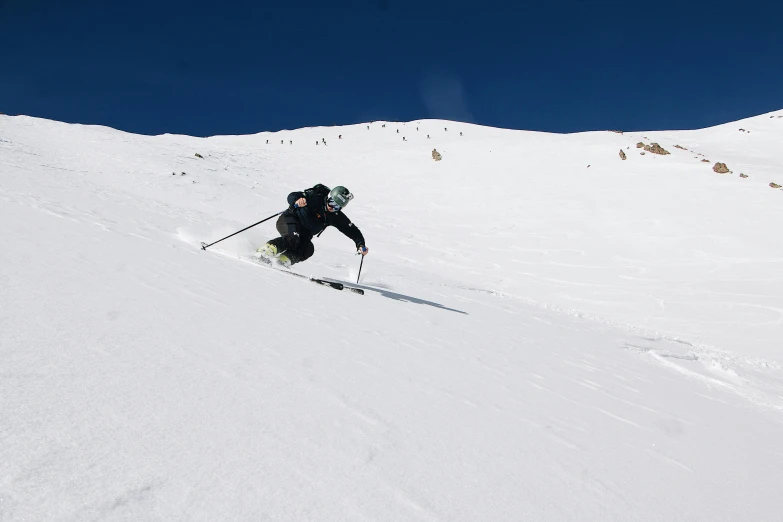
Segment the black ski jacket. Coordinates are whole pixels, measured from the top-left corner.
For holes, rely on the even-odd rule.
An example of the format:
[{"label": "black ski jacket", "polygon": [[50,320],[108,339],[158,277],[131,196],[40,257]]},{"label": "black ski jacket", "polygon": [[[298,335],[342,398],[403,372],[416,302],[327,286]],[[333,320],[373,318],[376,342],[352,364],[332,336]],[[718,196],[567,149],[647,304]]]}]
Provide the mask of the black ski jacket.
[{"label": "black ski jacket", "polygon": [[[361,232],[342,211],[330,212],[326,210],[326,199],[330,191],[328,187],[321,185],[316,186],[303,192],[298,191],[290,193],[287,199],[290,207],[282,214],[293,216],[302,226],[306,230],[314,236],[319,235],[327,226],[334,226],[345,235],[354,241],[357,249],[365,245],[365,241]],[[303,207],[294,207],[294,203],[300,198],[305,198],[308,204]]]}]

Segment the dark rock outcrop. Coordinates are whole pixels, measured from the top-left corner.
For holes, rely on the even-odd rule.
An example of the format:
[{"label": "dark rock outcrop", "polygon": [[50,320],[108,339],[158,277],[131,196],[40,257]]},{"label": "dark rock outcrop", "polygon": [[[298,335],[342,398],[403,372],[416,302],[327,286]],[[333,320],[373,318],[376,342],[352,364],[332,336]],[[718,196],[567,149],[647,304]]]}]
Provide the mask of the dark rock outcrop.
[{"label": "dark rock outcrop", "polygon": [[721,174],[729,173],[730,172],[726,164],[718,162],[713,167],[714,172]]},{"label": "dark rock outcrop", "polygon": [[643,147],[645,151],[661,155],[667,155],[671,154],[662,147],[657,143],[651,143],[651,145],[646,145]]}]

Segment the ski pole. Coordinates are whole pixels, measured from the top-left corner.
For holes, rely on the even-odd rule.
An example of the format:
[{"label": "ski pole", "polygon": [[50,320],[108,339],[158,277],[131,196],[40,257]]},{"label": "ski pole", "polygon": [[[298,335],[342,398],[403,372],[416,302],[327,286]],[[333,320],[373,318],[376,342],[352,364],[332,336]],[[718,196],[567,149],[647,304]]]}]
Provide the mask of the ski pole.
[{"label": "ski pole", "polygon": [[205,249],[213,245],[231,237],[235,235],[245,231],[253,227],[271,219],[281,214],[284,211],[281,211],[260,221],[242,229],[227,236],[212,243],[208,244],[201,242],[201,246],[202,250],[207,250]]},{"label": "ski pole", "polygon": [[362,255],[360,263],[360,267],[359,272],[357,276],[357,284],[359,284],[359,282],[361,271],[362,269],[364,256]]}]

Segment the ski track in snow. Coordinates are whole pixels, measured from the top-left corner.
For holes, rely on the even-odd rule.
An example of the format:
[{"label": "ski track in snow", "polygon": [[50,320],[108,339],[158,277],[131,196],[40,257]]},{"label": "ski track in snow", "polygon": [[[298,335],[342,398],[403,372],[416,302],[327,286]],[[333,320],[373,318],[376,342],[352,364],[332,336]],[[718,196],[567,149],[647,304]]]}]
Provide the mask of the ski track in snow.
[{"label": "ski track in snow", "polygon": [[[563,136],[493,129],[452,122],[387,122],[231,137],[137,136],[103,128],[0,115],[0,216],[6,245],[0,259],[0,520],[643,520],[776,521],[783,510],[777,487],[783,480],[783,379],[779,347],[783,332],[783,248],[767,224],[783,222],[783,194],[766,186],[783,165],[776,153],[783,120],[764,115],[704,130],[618,134],[599,132]],[[365,296],[349,295],[254,266],[247,257],[275,231],[270,222],[202,251],[198,242],[215,240],[282,209],[288,192],[318,183],[348,185],[358,197],[346,212],[365,234],[371,249],[358,284]],[[359,266],[349,241],[331,229],[315,242],[317,254],[296,272],[355,283]],[[750,174],[749,179],[714,174],[702,156]],[[660,142],[671,156],[637,155],[635,142]],[[433,146],[444,155],[441,163],[428,160]],[[310,145],[325,136],[329,147]],[[410,141],[399,143],[398,126]]]}]

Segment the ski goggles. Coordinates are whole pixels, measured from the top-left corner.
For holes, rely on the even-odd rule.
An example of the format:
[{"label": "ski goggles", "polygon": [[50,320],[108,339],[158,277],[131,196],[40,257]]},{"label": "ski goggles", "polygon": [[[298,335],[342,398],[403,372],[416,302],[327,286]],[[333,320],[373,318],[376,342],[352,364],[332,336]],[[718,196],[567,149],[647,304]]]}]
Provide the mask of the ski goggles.
[{"label": "ski goggles", "polygon": [[[327,199],[327,206],[331,209],[337,211],[341,210],[343,207],[343,205],[338,204],[334,198],[330,197],[328,198]],[[345,196],[346,201],[346,205],[352,198],[353,200],[353,194],[350,193]]]}]

